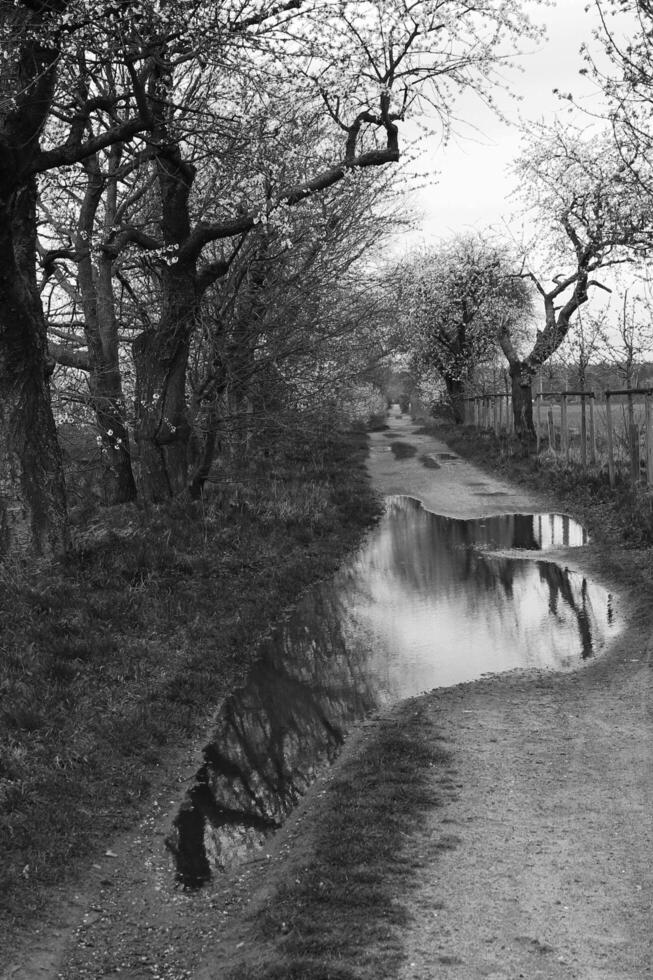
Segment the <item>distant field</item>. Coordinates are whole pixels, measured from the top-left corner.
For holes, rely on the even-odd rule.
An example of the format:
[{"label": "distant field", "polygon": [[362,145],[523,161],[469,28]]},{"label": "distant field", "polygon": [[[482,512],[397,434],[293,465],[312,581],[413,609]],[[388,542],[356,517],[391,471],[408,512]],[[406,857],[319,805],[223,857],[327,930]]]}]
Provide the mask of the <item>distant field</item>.
[{"label": "distant field", "polygon": [[[612,405],[613,444],[616,459],[628,460],[628,422],[626,399],[614,399]],[[568,402],[567,414],[571,453],[579,450],[581,427],[581,402]],[[548,409],[552,408],[554,428],[556,433],[556,448],[560,447],[561,408],[559,403],[548,401],[542,406],[540,418],[540,439],[548,439]],[[607,450],[607,412],[605,403],[599,403],[594,405],[594,420],[596,436],[597,452],[602,456]],[[634,411],[635,424],[638,428],[642,445],[645,438],[645,412],[643,400],[635,400]],[[586,413],[588,438],[589,434],[590,414],[588,405]],[[534,413],[537,425],[537,410],[535,406]]]}]

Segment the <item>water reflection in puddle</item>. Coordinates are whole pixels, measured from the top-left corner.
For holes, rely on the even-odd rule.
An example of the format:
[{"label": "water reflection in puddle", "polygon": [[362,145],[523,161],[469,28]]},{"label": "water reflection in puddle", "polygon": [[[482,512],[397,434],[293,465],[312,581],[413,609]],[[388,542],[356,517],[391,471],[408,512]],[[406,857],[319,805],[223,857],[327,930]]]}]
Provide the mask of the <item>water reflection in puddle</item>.
[{"label": "water reflection in puddle", "polygon": [[386,514],[357,556],[332,579],[306,594],[282,625],[262,644],[245,686],[226,701],[205,754],[205,762],[177,817],[169,843],[175,855],[178,881],[192,887],[209,879],[212,871],[252,856],[272,829],[277,828],[314,778],[319,767],[335,757],[349,727],[381,706],[432,688],[474,679],[485,673],[520,667],[572,668],[601,650],[614,630],[610,595],[585,577],[549,562],[489,554],[481,548],[542,548],[583,543],[583,529],[563,517],[532,518],[521,515],[463,522],[433,515],[410,497],[390,498]]},{"label": "water reflection in puddle", "polygon": [[[444,522],[449,520],[458,528],[454,536],[458,545],[507,549],[547,550],[563,547],[578,547],[586,544],[588,540],[587,532],[580,524],[566,515],[554,514],[541,514],[535,515],[514,514],[487,517],[465,521],[441,518],[436,515],[429,515],[437,521]],[[420,507],[419,501],[412,501],[412,507]],[[403,498],[409,502],[412,498]]]}]

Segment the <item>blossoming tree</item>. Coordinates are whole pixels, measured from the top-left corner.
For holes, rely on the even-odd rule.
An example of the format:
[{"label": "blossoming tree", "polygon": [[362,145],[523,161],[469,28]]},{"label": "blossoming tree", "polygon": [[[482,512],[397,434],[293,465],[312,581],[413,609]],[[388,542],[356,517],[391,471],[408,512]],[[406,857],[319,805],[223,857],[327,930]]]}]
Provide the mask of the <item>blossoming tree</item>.
[{"label": "blossoming tree", "polygon": [[[489,98],[509,52],[534,32],[518,0],[369,0],[354,3],[329,0],[281,0],[273,6],[256,0],[160,0],[102,0],[20,0],[0,3],[1,82],[0,119],[0,550],[53,553],[68,546],[65,493],[48,388],[51,368],[36,281],[37,182],[41,173],[79,165],[116,144],[130,147],[137,164],[153,168],[159,213],[155,226],[144,231],[127,222],[112,229],[112,248],[132,246],[157,256],[161,288],[157,323],[135,341],[139,415],[136,434],[151,499],[186,491],[189,430],[185,387],[191,337],[197,325],[203,292],[224,273],[230,259],[211,251],[217,242],[236,242],[259,224],[347,180],[353,172],[396,163],[400,156],[400,125],[409,113],[432,107],[446,125],[455,93],[470,88]],[[264,112],[286,130],[317,110],[340,139],[337,152],[278,170],[272,180],[262,182],[259,171],[245,170],[236,193],[217,199],[213,212],[194,219],[193,198],[201,167],[193,148],[210,153],[211,133],[224,131],[224,120],[237,111],[246,118],[250,101],[242,99],[243,87],[268,95]],[[191,85],[203,96],[202,108],[178,97]],[[108,76],[121,82],[114,92],[105,90]]]}]

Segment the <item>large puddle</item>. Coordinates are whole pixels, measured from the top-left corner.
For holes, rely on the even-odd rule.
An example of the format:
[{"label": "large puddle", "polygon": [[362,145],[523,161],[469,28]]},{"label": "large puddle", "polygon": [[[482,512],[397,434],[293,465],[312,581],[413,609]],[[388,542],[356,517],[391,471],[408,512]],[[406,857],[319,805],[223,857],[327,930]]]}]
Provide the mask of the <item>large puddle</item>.
[{"label": "large puddle", "polygon": [[179,812],[169,843],[175,856],[178,881],[189,888],[201,884],[216,870],[255,855],[271,830],[278,828],[323,764],[335,757],[349,728],[378,707],[424,691],[477,678],[485,673],[532,667],[568,670],[597,655],[615,632],[611,595],[582,575],[531,554],[524,558],[491,553],[487,550],[525,548],[535,552],[556,547],[582,545],[587,538],[582,528],[563,515],[515,515],[464,521],[432,515],[411,497],[389,499],[386,514],[358,554],[331,580],[308,592],[280,627],[261,646],[245,686],[226,701],[195,782]]}]

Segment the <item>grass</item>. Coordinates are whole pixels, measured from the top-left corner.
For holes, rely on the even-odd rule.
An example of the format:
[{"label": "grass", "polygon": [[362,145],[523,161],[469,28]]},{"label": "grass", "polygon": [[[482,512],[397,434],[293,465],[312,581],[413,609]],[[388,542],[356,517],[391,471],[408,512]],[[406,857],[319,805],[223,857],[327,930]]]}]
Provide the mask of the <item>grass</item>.
[{"label": "grass", "polygon": [[[377,980],[394,976],[404,957],[401,930],[407,923],[407,914],[401,901],[413,880],[420,856],[406,847],[410,835],[425,824],[426,815],[439,805],[450,790],[446,770],[451,757],[439,738],[423,700],[415,699],[400,706],[378,723],[371,736],[343,761],[316,805],[311,806],[308,854],[295,854],[282,882],[252,914],[250,941],[244,944],[241,962],[230,971],[224,980]],[[444,837],[433,844],[434,853],[457,846],[454,838]],[[433,776],[442,770],[439,781]]]},{"label": "grass", "polygon": [[76,548],[66,559],[42,569],[14,562],[0,569],[0,791],[0,934],[10,937],[36,917],[47,898],[49,886],[70,879],[113,834],[129,827],[145,812],[157,770],[173,752],[204,731],[209,715],[245,673],[258,637],[307,585],[333,571],[380,511],[363,469],[368,440],[363,432],[338,432],[316,439],[304,435],[282,445],[210,492],[202,505],[160,507],[146,517],[132,506],[110,510],[79,534]]}]

